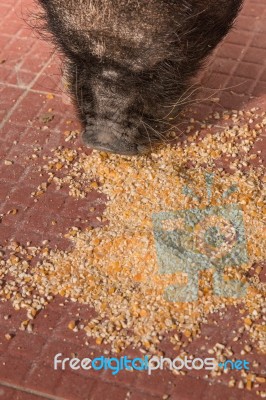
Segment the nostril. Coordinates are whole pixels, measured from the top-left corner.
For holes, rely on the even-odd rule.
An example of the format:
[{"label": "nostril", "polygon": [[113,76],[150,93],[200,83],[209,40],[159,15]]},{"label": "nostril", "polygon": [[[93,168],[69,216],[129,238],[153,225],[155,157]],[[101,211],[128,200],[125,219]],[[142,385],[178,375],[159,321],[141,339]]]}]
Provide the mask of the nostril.
[{"label": "nostril", "polygon": [[111,147],[99,145],[92,145],[93,148],[99,151],[111,152],[114,153],[114,151]]}]

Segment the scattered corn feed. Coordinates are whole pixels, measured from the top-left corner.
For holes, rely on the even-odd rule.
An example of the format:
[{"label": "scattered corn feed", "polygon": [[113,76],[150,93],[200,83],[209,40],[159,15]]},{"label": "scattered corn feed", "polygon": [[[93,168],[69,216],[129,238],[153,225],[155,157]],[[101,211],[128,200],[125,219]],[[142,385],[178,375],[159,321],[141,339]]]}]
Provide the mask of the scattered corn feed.
[{"label": "scattered corn feed", "polygon": [[[47,182],[55,182],[59,190],[63,183],[68,183],[70,196],[85,197],[88,191],[97,190],[106,196],[106,207],[101,219],[102,227],[88,226],[83,230],[73,226],[67,235],[73,245],[69,251],[52,250],[46,245],[34,248],[12,243],[7,247],[10,252],[8,260],[1,260],[1,297],[11,301],[15,308],[27,308],[29,321],[56,295],[67,297],[74,301],[87,304],[95,308],[98,316],[84,327],[86,333],[98,343],[110,344],[112,351],[118,352],[132,345],[140,348],[145,352],[156,352],[164,334],[170,333],[171,341],[177,350],[183,347],[180,332],[191,341],[200,334],[201,324],[206,322],[209,314],[233,304],[238,306],[244,330],[249,333],[251,346],[255,346],[259,352],[266,353],[265,330],[262,319],[265,308],[265,284],[259,280],[266,250],[265,219],[265,169],[262,164],[261,153],[256,151],[256,144],[265,137],[266,114],[254,109],[241,112],[225,112],[221,115],[214,115],[215,123],[204,123],[179,144],[162,146],[149,155],[138,157],[121,156],[93,151],[90,155],[79,154],[76,150],[61,147],[55,150],[44,169],[48,174]],[[197,298],[193,301],[169,301],[164,297],[165,288],[170,285],[190,285],[185,271],[162,274],[159,270],[152,216],[157,213],[196,209],[203,210],[207,207],[222,207],[235,203],[242,211],[248,259],[242,263],[224,268],[223,277],[225,283],[233,279],[248,285],[245,296],[238,298],[221,296],[214,293],[213,286],[214,268],[207,269],[199,273]],[[205,227],[201,225],[194,233],[197,237],[199,251],[204,252],[203,240]],[[171,219],[165,222],[165,229],[179,229],[183,222]],[[227,252],[235,237],[229,235],[221,252]],[[44,183],[32,196],[45,196],[46,187]],[[206,174],[212,178],[211,194],[206,184]],[[59,177],[56,173],[65,168],[65,175]],[[76,329],[75,325],[70,321],[71,329]],[[36,264],[30,264],[37,258]]]}]

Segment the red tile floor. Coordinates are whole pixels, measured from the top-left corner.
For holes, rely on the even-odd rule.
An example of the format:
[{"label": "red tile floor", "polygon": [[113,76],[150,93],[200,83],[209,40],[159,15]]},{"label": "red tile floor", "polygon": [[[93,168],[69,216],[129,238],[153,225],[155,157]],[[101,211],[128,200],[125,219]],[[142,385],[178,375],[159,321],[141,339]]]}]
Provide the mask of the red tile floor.
[{"label": "red tile floor", "polygon": [[[101,195],[96,193],[83,200],[75,200],[69,197],[66,190],[57,191],[51,184],[44,199],[36,203],[30,195],[43,180],[38,168],[43,162],[43,156],[48,156],[50,150],[65,143],[63,132],[78,129],[79,125],[72,108],[62,98],[60,61],[49,43],[39,40],[27,24],[35,3],[31,0],[2,0],[0,6],[0,93],[1,132],[0,141],[1,160],[0,165],[0,213],[4,214],[11,209],[17,209],[16,215],[5,215],[0,224],[0,243],[4,246],[10,239],[23,244],[29,241],[34,245],[38,245],[45,239],[50,240],[50,245],[65,249],[70,245],[64,235],[71,226],[80,224],[81,220],[88,218],[88,208],[93,204],[97,210],[89,218],[97,224],[96,216],[102,214],[103,204],[95,206]],[[70,319],[89,320],[95,313],[89,307],[76,304],[58,297],[35,318],[33,332],[29,333],[18,329],[26,314],[22,310],[16,312],[8,302],[1,302],[0,307],[0,399],[10,400],[65,399],[72,400],[128,399],[132,400],[171,399],[189,400],[198,399],[259,399],[254,390],[244,391],[237,388],[229,388],[226,384],[203,378],[200,374],[192,373],[182,376],[173,376],[169,371],[162,371],[150,377],[141,373],[122,373],[114,377],[108,372],[95,373],[62,371],[54,371],[52,363],[54,355],[59,352],[67,356],[74,353],[80,356],[101,354],[102,349],[87,338],[84,332],[75,333],[67,328]],[[203,114],[215,109],[241,109],[245,107],[266,106],[266,7],[265,0],[247,0],[234,28],[210,60],[203,81],[205,93],[212,89],[218,89],[219,105],[208,101],[198,106]],[[232,340],[232,331],[238,324],[234,309],[229,309],[223,321],[223,332],[219,328],[219,315],[212,315],[202,329],[202,336],[190,345],[191,353],[208,341]],[[251,352],[250,359],[263,363],[263,355]],[[164,349],[166,355],[172,356],[170,345],[165,340]],[[71,145],[80,152],[84,151],[77,139]],[[126,354],[142,355],[138,351],[129,349]],[[10,341],[4,337],[7,333],[13,337]],[[6,160],[12,160],[12,165],[6,165]],[[56,218],[57,225],[50,223]]]}]

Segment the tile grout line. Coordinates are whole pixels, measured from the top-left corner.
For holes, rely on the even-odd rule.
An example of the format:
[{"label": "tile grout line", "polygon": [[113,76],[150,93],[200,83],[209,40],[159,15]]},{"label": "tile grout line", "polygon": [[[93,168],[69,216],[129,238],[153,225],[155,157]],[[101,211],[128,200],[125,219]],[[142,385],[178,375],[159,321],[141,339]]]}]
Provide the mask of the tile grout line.
[{"label": "tile grout line", "polygon": [[[21,18],[18,14],[16,9],[20,6],[21,12],[22,10],[22,4],[21,0],[16,0],[18,1],[14,4],[12,6],[7,14],[4,18],[2,22],[5,22],[10,16],[13,12],[19,19],[20,20],[22,20],[22,15]],[[16,39],[20,38],[19,37],[19,31],[18,31],[14,34],[8,35],[4,34],[4,36],[8,36],[12,39],[8,42],[8,44],[4,46],[1,50],[5,50],[6,46],[7,46],[16,42]],[[3,34],[2,32],[1,30],[1,34]]]},{"label": "tile grout line", "polygon": [[[0,129],[4,127],[5,124],[10,118],[13,113],[17,108],[20,104],[25,98],[31,90],[32,87],[37,81],[42,74],[45,69],[53,59],[55,55],[55,51],[54,50],[49,59],[44,65],[34,79],[30,85],[30,87],[25,90],[24,93],[22,93],[14,105],[11,109],[3,119],[0,125]],[[16,85],[13,86],[17,87]]]},{"label": "tile grout line", "polygon": [[[3,87],[18,88],[22,90],[28,90],[28,92],[32,92],[33,93],[45,95],[51,93],[48,91],[44,91],[35,89],[27,88],[28,85],[23,87],[21,87],[17,85],[11,83],[1,82],[0,83],[0,88],[1,86]],[[62,95],[55,93],[52,94],[55,96],[61,97],[60,96]],[[24,71],[27,72],[29,71]],[[35,81],[35,78],[34,79]],[[32,82],[33,84],[33,81]]]},{"label": "tile grout line", "polygon": [[38,396],[44,399],[53,400],[67,400],[67,398],[60,397],[52,395],[50,395],[40,391],[28,388],[15,384],[11,384],[7,382],[0,380],[0,387],[1,385],[8,388],[14,389],[21,392]]}]

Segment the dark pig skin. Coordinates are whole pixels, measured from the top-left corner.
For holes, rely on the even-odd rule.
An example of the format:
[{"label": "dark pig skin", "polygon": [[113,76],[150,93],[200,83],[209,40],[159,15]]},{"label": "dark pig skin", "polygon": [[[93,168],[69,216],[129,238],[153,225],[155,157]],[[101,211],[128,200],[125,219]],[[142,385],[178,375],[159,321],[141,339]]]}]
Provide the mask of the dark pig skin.
[{"label": "dark pig skin", "polygon": [[52,39],[64,57],[65,68],[70,94],[76,106],[79,117],[84,127],[83,140],[86,145],[99,150],[128,155],[135,155],[149,152],[153,144],[163,141],[167,125],[167,117],[178,114],[187,95],[192,79],[203,64],[206,58],[229,31],[242,5],[242,0],[103,0],[38,0],[42,8],[42,19],[45,23],[45,29],[51,33]]}]

